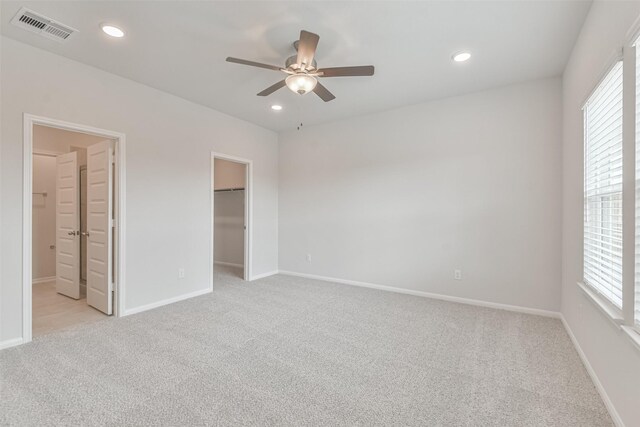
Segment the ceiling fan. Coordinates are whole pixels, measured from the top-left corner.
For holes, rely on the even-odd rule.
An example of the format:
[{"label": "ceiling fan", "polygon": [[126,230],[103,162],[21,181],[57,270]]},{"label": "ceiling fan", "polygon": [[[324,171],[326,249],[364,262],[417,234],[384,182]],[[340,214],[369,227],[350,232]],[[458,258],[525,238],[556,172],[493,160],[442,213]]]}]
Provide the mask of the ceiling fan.
[{"label": "ceiling fan", "polygon": [[257,94],[259,96],[268,96],[286,85],[290,90],[301,95],[313,91],[325,102],[335,99],[334,95],[318,81],[318,77],[339,77],[370,76],[374,75],[374,66],[358,66],[325,68],[319,69],[314,58],[319,39],[317,34],[302,30],[298,41],[292,43],[298,54],[290,57],[285,61],[285,66],[281,67],[230,57],[225,58],[229,62],[252,66],[287,73],[287,77]]}]

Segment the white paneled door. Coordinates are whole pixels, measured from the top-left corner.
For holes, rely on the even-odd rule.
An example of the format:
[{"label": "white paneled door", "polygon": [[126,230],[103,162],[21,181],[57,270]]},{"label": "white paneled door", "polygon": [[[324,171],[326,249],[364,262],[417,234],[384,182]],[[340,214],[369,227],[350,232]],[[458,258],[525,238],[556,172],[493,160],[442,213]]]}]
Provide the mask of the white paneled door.
[{"label": "white paneled door", "polygon": [[80,299],[80,280],[79,219],[79,186],[77,152],[72,152],[57,156],[56,182],[56,292],[75,299]]},{"label": "white paneled door", "polygon": [[87,147],[87,291],[87,301],[89,305],[107,314],[112,314],[113,306],[113,300],[112,296],[113,286],[113,173],[112,165],[113,160],[113,141],[105,141]]}]

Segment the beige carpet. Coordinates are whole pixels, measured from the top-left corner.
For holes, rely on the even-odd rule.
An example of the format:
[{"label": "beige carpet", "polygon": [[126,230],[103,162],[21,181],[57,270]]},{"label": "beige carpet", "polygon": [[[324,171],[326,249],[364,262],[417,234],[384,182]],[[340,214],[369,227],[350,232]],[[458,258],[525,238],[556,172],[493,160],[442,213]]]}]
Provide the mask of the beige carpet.
[{"label": "beige carpet", "polygon": [[33,343],[0,352],[0,425],[365,425],[600,426],[611,425],[611,420],[559,320],[291,277],[275,276],[247,284],[225,270],[215,273],[215,293],[129,317],[91,324],[37,338]]}]

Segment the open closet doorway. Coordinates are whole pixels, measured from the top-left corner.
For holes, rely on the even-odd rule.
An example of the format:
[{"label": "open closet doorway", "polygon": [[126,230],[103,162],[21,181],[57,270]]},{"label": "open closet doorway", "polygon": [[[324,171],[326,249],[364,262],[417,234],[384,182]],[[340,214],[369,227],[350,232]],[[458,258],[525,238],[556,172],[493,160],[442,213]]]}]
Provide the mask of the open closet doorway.
[{"label": "open closet doorway", "polygon": [[119,260],[121,197],[121,172],[117,151],[124,140],[124,135],[91,128],[25,115],[25,235],[24,239],[25,251],[23,260],[24,332],[27,340],[75,325],[107,319],[109,315],[118,314],[117,289],[120,266]]},{"label": "open closet doorway", "polygon": [[213,268],[246,280],[250,280],[250,264],[249,260],[250,252],[249,248],[250,242],[250,205],[251,161],[216,153],[212,153],[212,198],[213,234],[212,238],[213,246]]}]

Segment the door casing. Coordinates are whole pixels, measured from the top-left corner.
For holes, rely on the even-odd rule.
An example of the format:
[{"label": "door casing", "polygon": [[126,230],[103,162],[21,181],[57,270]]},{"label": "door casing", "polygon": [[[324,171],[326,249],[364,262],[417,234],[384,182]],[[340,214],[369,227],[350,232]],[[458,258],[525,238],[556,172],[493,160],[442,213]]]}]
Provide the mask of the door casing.
[{"label": "door casing", "polygon": [[119,317],[124,316],[125,286],[125,280],[126,202],[126,177],[125,159],[126,135],[122,133],[25,113],[23,117],[23,199],[22,284],[22,311],[23,317],[22,344],[32,341],[32,198],[33,184],[32,180],[33,126],[38,125],[87,134],[115,140],[115,172],[114,189],[117,195],[115,199],[115,224],[116,230],[114,242],[114,262],[115,266],[114,283],[114,316]]}]

